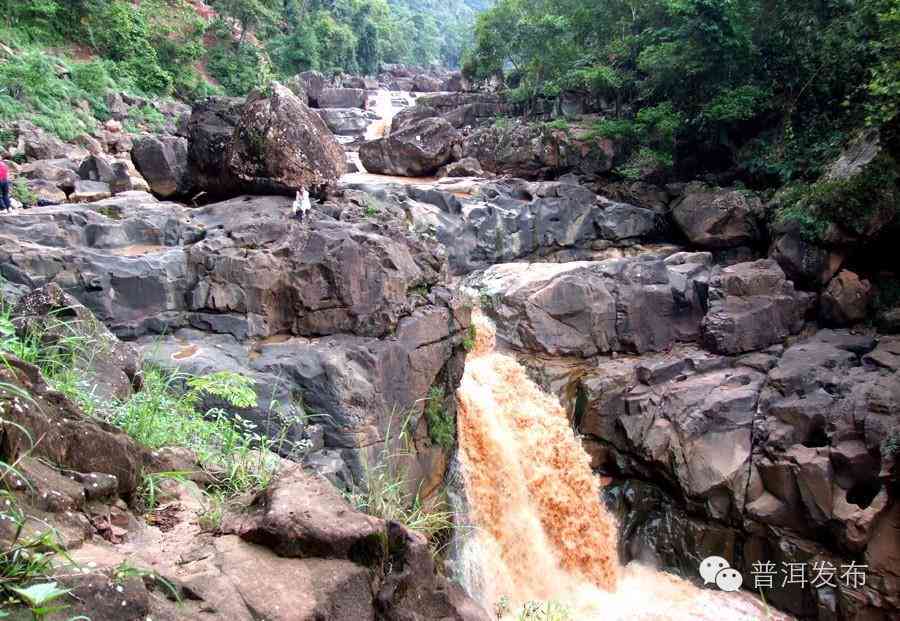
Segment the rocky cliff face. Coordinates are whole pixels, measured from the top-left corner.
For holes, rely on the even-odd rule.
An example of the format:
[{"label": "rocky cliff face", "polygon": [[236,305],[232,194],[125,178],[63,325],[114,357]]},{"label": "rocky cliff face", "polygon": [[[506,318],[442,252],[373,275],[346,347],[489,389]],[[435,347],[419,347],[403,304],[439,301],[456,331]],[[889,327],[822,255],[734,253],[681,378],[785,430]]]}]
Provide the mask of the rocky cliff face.
[{"label": "rocky cliff face", "polygon": [[[279,198],[241,198],[193,210],[169,203],[160,203],[147,194],[128,194],[82,207],[49,208],[9,218],[0,236],[2,274],[9,282],[34,287],[57,283],[86,305],[121,338],[138,339],[138,345],[158,363],[195,372],[226,368],[243,372],[257,380],[261,406],[245,414],[257,422],[278,425],[304,412],[299,403],[328,422],[323,433],[294,423],[290,438],[312,440],[312,449],[342,456],[359,475],[360,452],[380,443],[387,424],[397,412],[420,411],[431,386],[442,385],[449,396],[460,374],[470,311],[445,287],[446,261],[436,243],[405,232],[395,224],[368,223],[348,198],[330,200],[300,223],[290,218],[290,200]],[[278,410],[279,418],[271,421],[272,407]]]}]

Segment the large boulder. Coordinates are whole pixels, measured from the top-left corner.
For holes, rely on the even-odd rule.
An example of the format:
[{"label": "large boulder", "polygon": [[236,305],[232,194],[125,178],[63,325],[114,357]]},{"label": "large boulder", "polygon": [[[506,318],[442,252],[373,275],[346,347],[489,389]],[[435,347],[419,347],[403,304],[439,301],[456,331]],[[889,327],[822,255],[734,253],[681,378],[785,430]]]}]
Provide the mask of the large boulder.
[{"label": "large boulder", "polygon": [[739,190],[712,188],[699,184],[691,184],[672,210],[672,216],[677,226],[691,243],[705,248],[716,249],[731,248],[741,246],[751,246],[762,240],[762,219],[764,212],[761,200],[750,192]]},{"label": "large boulder", "polygon": [[440,114],[436,109],[426,105],[419,104],[407,107],[396,113],[391,120],[390,133],[398,132],[425,119],[440,116]]},{"label": "large boulder", "polygon": [[616,146],[611,140],[597,136],[586,127],[571,127],[567,129],[555,129],[543,124],[522,124],[511,121],[509,127],[500,125],[476,130],[467,137],[463,145],[463,156],[476,158],[485,170],[498,174],[506,174],[527,179],[552,179],[571,172],[593,175],[609,172],[613,168],[617,154]]},{"label": "large boulder", "polygon": [[144,135],[135,140],[132,152],[132,159],[139,172],[147,181],[153,193],[162,198],[168,198],[186,193],[189,189],[188,162],[188,141],[182,137]]},{"label": "large boulder", "polygon": [[813,296],[796,291],[779,266],[774,261],[766,259],[754,262],[742,263],[719,270],[711,279],[709,294],[709,310],[702,322],[702,343],[711,351],[724,354],[734,354],[762,349],[780,342],[788,336],[799,332],[803,328],[805,316],[813,300]]},{"label": "large boulder", "polygon": [[868,309],[873,297],[873,289],[869,281],[862,279],[855,273],[847,270],[842,270],[832,280],[821,295],[820,304],[821,317],[826,324],[838,326],[848,326],[866,320]]},{"label": "large boulder", "polygon": [[[384,524],[373,517],[351,510],[346,501],[328,481],[305,472],[302,468],[296,467],[284,473],[264,491],[257,495],[250,507],[251,511],[233,516],[225,526],[222,532],[237,534],[244,540],[268,547],[281,556],[297,558],[319,557],[352,560],[364,565],[373,563],[380,555]],[[337,515],[343,516],[339,521],[332,518]]]},{"label": "large boulder", "polygon": [[498,338],[520,351],[561,356],[591,357],[601,353],[662,351],[679,341],[690,341],[698,338],[700,321],[704,311],[703,296],[710,269],[711,256],[707,253],[673,255],[665,259],[658,257],[643,257],[595,262],[549,263],[519,263],[496,265],[467,279],[466,286],[481,294],[486,314],[496,321]]},{"label": "large boulder", "polygon": [[336,135],[349,136],[360,136],[365,134],[367,128],[371,122],[365,111],[355,108],[324,108],[316,111],[331,131]]},{"label": "large boulder", "polygon": [[386,137],[364,143],[360,148],[360,158],[366,170],[372,173],[413,177],[419,177],[431,175],[457,155],[460,135],[446,120],[435,118],[426,118]]},{"label": "large boulder", "polygon": [[192,189],[206,191],[214,195],[226,194],[233,185],[228,179],[223,179],[226,153],[231,144],[244,107],[244,99],[221,97],[210,97],[195,104],[187,125],[189,178]]},{"label": "large boulder", "polygon": [[238,187],[247,192],[292,194],[302,188],[321,190],[335,182],[345,171],[346,164],[343,150],[321,118],[285,87],[274,82],[266,92],[257,92],[248,99],[225,156],[227,168],[223,173],[231,178]]},{"label": "large boulder", "polygon": [[323,88],[316,99],[319,108],[349,108],[366,109],[367,95],[366,91],[362,89],[344,88]]}]

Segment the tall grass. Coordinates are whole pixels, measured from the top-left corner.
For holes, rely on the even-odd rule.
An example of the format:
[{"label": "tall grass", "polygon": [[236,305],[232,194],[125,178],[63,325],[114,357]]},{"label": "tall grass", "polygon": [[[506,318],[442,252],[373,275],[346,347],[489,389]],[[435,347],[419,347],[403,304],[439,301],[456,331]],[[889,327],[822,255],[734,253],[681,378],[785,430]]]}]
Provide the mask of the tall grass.
[{"label": "tall grass", "polygon": [[[230,498],[236,495],[266,488],[281,462],[274,452],[286,452],[288,421],[274,438],[260,432],[256,424],[223,408],[202,409],[201,404],[208,397],[214,397],[235,408],[256,407],[257,399],[252,380],[230,372],[220,372],[198,377],[174,372],[150,365],[143,365],[141,390],[122,402],[102,399],[97,395],[91,380],[81,369],[90,367],[91,357],[102,345],[102,339],[90,338],[91,327],[82,322],[47,322],[52,327],[53,339],[45,338],[46,334],[35,331],[17,335],[8,308],[0,308],[0,360],[4,351],[39,367],[48,384],[77,403],[86,414],[103,420],[121,429],[140,444],[152,450],[168,447],[181,447],[193,450],[212,481],[208,491],[217,497]],[[155,481],[145,481],[144,489],[152,489]]]},{"label": "tall grass", "polygon": [[[414,485],[410,475],[408,463],[415,456],[409,431],[411,416],[394,411],[389,414],[389,422],[383,438],[383,445],[371,459],[363,459],[363,479],[357,489],[348,493],[347,498],[359,511],[387,520],[397,522],[424,535],[429,539],[433,553],[438,554],[454,526],[453,516],[444,499],[438,498],[424,500],[419,486]],[[402,421],[399,430],[393,425],[397,420]]]}]

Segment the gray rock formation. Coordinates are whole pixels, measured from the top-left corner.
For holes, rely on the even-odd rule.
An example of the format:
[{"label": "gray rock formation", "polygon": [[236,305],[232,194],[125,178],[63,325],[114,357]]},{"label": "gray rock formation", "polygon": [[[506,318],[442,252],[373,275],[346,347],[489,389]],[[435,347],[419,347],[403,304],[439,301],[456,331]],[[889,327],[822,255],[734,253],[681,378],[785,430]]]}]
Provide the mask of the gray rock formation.
[{"label": "gray rock formation", "polygon": [[588,357],[601,353],[662,351],[677,342],[697,340],[704,311],[703,294],[710,270],[711,258],[708,253],[679,254],[666,258],[649,256],[593,262],[551,263],[516,263],[496,265],[467,279],[466,286],[480,293],[484,310],[496,322],[498,338],[520,351],[562,356]]},{"label": "gray rock formation", "polygon": [[360,158],[366,170],[372,173],[413,177],[421,177],[433,174],[442,166],[458,156],[460,135],[447,121],[437,118],[427,118],[409,125],[397,132],[392,131],[389,136],[364,143],[360,147]]},{"label": "gray rock formation", "polygon": [[274,82],[266,92],[251,94],[242,112],[224,160],[225,167],[219,183],[229,184],[243,192],[292,194],[302,188],[321,190],[335,182],[346,171],[344,152],[320,117],[282,85]]},{"label": "gray rock formation", "polygon": [[780,342],[789,335],[798,333],[803,327],[805,317],[814,300],[813,296],[796,291],[776,262],[770,259],[731,266],[717,271],[710,282],[709,297],[709,311],[703,319],[702,330],[702,341],[707,348],[717,353],[734,354],[762,349]]},{"label": "gray rock formation", "polygon": [[711,188],[698,184],[691,184],[674,206],[672,211],[673,219],[681,231],[691,243],[704,248],[717,249],[741,246],[750,246],[762,240],[762,226],[763,208],[761,200],[747,191]]}]

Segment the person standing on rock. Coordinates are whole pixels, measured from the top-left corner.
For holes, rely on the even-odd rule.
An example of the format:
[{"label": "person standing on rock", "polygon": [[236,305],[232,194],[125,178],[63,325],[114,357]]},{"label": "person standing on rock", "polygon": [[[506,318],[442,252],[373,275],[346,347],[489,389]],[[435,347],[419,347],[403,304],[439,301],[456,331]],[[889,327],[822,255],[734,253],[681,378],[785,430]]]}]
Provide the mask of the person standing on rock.
[{"label": "person standing on rock", "polygon": [[0,159],[0,211],[12,211],[12,208],[10,196],[10,182],[9,177],[10,175],[8,166]]}]

